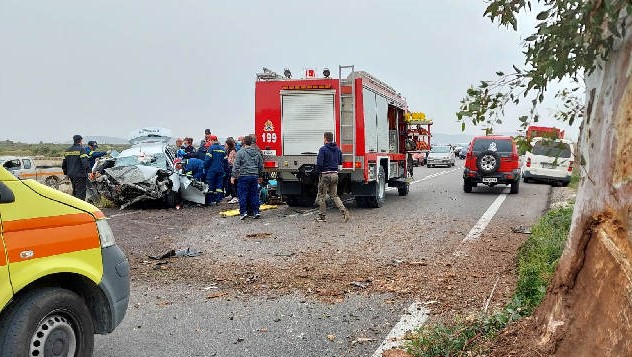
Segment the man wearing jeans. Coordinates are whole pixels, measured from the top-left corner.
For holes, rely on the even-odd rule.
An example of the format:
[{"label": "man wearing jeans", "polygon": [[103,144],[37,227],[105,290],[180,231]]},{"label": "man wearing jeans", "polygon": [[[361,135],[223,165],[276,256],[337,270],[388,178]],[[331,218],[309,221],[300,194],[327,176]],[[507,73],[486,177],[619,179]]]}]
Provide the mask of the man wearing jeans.
[{"label": "man wearing jeans", "polygon": [[251,146],[253,142],[251,135],[243,138],[243,147],[237,152],[233,166],[231,181],[233,185],[238,177],[238,182],[237,186],[238,190],[240,211],[240,219],[243,220],[247,217],[249,206],[252,210],[252,214],[255,219],[260,218],[260,204],[258,186],[263,169],[263,163],[261,154],[256,149]]},{"label": "man wearing jeans", "polygon": [[338,170],[342,163],[342,155],[341,151],[333,140],[333,132],[324,132],[324,144],[320,149],[317,157],[316,170],[320,175],[318,186],[318,192],[317,201],[319,204],[319,216],[316,220],[320,222],[326,222],[326,199],[327,193],[331,197],[335,204],[342,213],[344,222],[348,222],[350,217],[348,211],[343,204],[337,194],[338,174]]}]

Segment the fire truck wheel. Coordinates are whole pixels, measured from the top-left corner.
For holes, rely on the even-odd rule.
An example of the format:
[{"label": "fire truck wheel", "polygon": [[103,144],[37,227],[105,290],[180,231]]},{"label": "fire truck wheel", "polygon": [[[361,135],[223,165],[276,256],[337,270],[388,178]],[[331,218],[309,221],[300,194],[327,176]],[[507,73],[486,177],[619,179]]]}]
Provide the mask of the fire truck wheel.
[{"label": "fire truck wheel", "polygon": [[398,187],[398,192],[399,196],[407,196],[409,192],[409,184],[404,184]]},{"label": "fire truck wheel", "polygon": [[378,178],[375,183],[376,183],[375,188],[375,192],[373,196],[367,197],[368,201],[369,207],[373,208],[377,208],[382,207],[385,201],[385,174],[384,169],[380,165],[378,173]]},{"label": "fire truck wheel", "polygon": [[367,197],[363,196],[355,196],[355,200],[356,206],[360,208],[364,208],[368,206]]}]

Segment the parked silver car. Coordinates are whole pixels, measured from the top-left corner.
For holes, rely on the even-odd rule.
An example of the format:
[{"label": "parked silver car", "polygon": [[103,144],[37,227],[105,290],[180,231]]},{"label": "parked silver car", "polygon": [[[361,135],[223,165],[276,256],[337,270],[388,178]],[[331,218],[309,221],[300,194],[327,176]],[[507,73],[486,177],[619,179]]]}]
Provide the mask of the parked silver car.
[{"label": "parked silver car", "polygon": [[428,154],[427,161],[427,167],[434,167],[440,165],[449,167],[455,165],[455,156],[454,152],[450,146],[433,146]]}]

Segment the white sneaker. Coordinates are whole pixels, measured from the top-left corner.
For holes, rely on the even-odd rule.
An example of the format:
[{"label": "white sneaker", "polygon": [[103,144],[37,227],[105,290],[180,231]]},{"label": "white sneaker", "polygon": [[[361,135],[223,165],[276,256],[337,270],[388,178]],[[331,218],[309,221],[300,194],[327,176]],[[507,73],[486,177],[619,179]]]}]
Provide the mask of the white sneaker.
[{"label": "white sneaker", "polygon": [[239,199],[236,197],[232,198],[228,203],[230,204],[239,203]]}]

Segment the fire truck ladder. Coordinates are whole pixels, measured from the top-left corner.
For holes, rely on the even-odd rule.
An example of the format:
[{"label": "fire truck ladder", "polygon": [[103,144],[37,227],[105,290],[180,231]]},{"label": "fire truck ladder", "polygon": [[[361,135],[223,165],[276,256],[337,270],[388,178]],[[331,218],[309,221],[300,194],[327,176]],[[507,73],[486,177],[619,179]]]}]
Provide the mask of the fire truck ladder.
[{"label": "fire truck ladder", "polygon": [[[354,76],[354,65],[347,66],[339,65],[339,82],[340,104],[340,124],[339,133],[340,137],[338,139],[342,153],[343,158],[343,162],[351,162],[351,170],[355,170],[356,164],[356,139],[355,120],[356,116],[355,109],[355,94],[356,92]],[[345,75],[343,78],[343,72]]]}]

